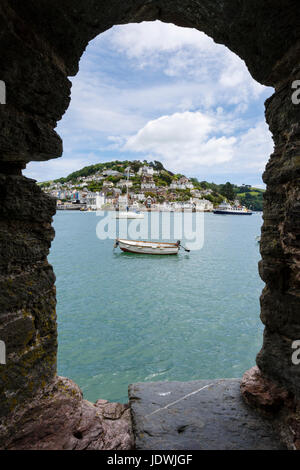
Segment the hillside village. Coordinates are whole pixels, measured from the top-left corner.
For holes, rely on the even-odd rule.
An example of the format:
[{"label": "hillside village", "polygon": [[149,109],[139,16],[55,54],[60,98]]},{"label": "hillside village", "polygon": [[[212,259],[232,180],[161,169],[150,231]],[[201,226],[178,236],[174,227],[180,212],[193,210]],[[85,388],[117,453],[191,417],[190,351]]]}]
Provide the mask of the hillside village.
[{"label": "hillside village", "polygon": [[[191,209],[198,211],[210,211],[225,199],[233,201],[236,197],[229,182],[221,187],[212,183],[200,182],[195,178],[189,178],[181,174],[175,174],[165,169],[163,165],[157,161],[149,163],[145,161],[127,161],[123,162],[117,161],[102,163],[86,167],[69,175],[68,177],[39,184],[46,193],[56,198],[58,209],[105,210],[124,209],[128,204],[140,210],[146,209],[173,210]],[[252,186],[242,185],[245,191],[250,190]]]}]

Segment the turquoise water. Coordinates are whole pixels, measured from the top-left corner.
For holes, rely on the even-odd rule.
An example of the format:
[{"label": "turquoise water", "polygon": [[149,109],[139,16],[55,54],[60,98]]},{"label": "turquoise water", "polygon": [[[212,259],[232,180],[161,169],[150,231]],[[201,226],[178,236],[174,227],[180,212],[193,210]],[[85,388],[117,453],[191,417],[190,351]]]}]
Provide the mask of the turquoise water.
[{"label": "turquoise water", "polygon": [[261,233],[262,218],[259,213],[249,217],[205,214],[205,235],[203,249],[186,254],[182,252],[177,256],[151,256],[127,254],[112,250],[113,240],[100,241],[96,235],[96,226],[100,220],[94,213],[58,212],[54,219],[56,237],[51,249],[50,260],[56,272],[58,329],[59,333],[58,373],[71,378],[81,386],[86,399],[93,401],[100,398],[123,402],[127,401],[127,384],[140,381],[187,380],[239,377],[255,363],[255,357],[262,344],[262,325],[259,318],[259,298],[263,284],[258,275],[257,264],[260,258],[259,248],[254,238]]}]

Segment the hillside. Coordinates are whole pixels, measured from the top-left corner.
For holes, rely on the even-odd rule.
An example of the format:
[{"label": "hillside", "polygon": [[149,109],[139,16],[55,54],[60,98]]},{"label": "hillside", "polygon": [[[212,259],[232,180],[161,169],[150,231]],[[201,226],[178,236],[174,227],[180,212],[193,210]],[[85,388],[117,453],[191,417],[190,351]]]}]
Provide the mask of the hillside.
[{"label": "hillside", "polygon": [[247,188],[244,187],[240,188],[236,188],[235,191],[237,199],[244,205],[247,207],[250,207],[254,209],[252,210],[258,211],[262,211],[263,209],[263,195],[265,191],[262,189],[252,188],[254,187]]},{"label": "hillside", "polygon": [[41,187],[48,192],[52,189],[56,188],[81,191],[84,187],[90,192],[99,192],[104,191],[108,196],[113,195],[117,190],[124,195],[127,185],[126,181],[128,170],[130,171],[130,194],[139,194],[144,193],[145,197],[149,196],[161,203],[165,201],[188,201],[192,198],[206,199],[216,206],[225,199],[229,201],[239,200],[241,204],[256,211],[262,211],[264,190],[255,188],[248,185],[237,186],[230,183],[220,184],[210,183],[206,181],[200,181],[196,178],[189,178],[181,174],[175,174],[167,169],[158,161],[151,162],[143,161],[119,161],[114,161],[90,165],[72,173],[66,177],[51,181],[40,183]]}]

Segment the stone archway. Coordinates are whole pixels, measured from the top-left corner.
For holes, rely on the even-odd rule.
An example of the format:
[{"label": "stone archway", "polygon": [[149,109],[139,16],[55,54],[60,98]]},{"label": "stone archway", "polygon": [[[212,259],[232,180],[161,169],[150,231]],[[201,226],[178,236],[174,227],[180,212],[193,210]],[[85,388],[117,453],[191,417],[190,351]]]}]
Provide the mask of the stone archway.
[{"label": "stone archway", "polygon": [[[0,340],[5,341],[7,352],[7,365],[0,365],[0,442],[2,447],[13,447],[15,438],[23,439],[14,428],[42,409],[49,414],[49,400],[57,415],[62,408],[69,419],[63,418],[65,441],[42,441],[45,430],[42,425],[37,431],[32,422],[31,439],[21,445],[40,447],[77,447],[79,439],[83,447],[88,429],[105,429],[105,420],[100,424],[94,420],[95,411],[91,404],[82,401],[79,389],[69,381],[56,378],[56,358],[55,277],[47,257],[54,234],[51,224],[55,209],[54,202],[39,190],[33,181],[22,176],[21,171],[29,161],[56,158],[62,154],[62,142],[54,129],[70,103],[70,83],[67,77],[77,74],[80,57],[90,40],[113,25],[156,20],[171,22],[179,26],[192,27],[204,32],[236,53],[245,61],[252,76],[261,83],[275,87],[275,94],[266,102],[266,118],[274,137],[275,149],[264,174],[267,189],[264,206],[264,224],[262,232],[260,274],[266,285],[261,298],[261,318],[265,325],[264,344],[256,360],[260,370],[254,381],[264,382],[265,391],[278,385],[296,399],[300,399],[300,368],[292,363],[292,342],[300,338],[300,273],[300,204],[299,187],[300,165],[299,149],[300,135],[300,106],[292,102],[292,84],[300,78],[298,0],[252,0],[177,0],[173,1],[153,0],[103,0],[55,0],[50,3],[44,0],[0,0],[0,31],[1,69],[0,78],[6,84],[7,104],[0,106],[0,139],[1,249]],[[120,429],[115,428],[114,445],[120,445]],[[98,448],[111,446],[104,440]],[[55,429],[58,425],[58,419],[52,423]],[[255,402],[255,389],[250,398]]]}]

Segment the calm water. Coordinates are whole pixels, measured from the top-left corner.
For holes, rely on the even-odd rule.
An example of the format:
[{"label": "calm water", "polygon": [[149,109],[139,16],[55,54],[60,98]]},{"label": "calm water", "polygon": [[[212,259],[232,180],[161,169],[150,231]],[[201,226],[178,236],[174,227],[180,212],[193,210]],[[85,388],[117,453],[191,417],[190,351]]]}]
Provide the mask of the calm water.
[{"label": "calm water", "polygon": [[53,265],[57,276],[57,307],[59,338],[58,373],[71,378],[80,385],[86,398],[92,401],[101,398],[123,402],[127,401],[127,384],[140,381],[187,380],[240,377],[242,373],[253,365],[262,342],[262,325],[259,319],[259,298],[263,285],[258,275],[257,266],[260,256],[255,237],[259,235],[262,222],[261,215],[255,214],[250,217],[205,214],[205,242],[202,250],[171,257],[133,255],[122,253],[118,250],[113,254],[113,240],[100,241],[96,235],[96,226],[100,219],[94,213],[58,212],[54,220],[56,237],[51,250],[50,261]]}]

